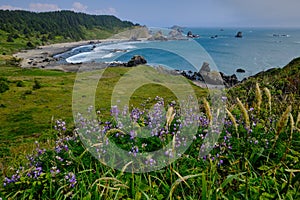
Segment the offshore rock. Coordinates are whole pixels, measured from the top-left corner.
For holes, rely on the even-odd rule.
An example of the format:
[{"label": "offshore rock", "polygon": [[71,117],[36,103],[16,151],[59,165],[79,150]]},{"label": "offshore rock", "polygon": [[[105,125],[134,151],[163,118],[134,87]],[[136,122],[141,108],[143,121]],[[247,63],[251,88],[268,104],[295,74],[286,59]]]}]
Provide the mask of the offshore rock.
[{"label": "offshore rock", "polygon": [[129,60],[125,66],[130,67],[136,66],[140,65],[145,64],[147,63],[146,59],[142,56],[138,55],[133,56],[130,60]]}]

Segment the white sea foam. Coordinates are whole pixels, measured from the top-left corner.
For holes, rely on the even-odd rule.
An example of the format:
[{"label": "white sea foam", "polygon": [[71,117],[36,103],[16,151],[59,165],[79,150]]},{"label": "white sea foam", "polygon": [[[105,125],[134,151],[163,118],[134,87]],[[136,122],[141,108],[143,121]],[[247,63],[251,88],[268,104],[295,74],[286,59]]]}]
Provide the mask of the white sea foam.
[{"label": "white sea foam", "polygon": [[101,57],[102,59],[106,58],[110,58],[116,55],[114,53],[110,53],[108,54],[107,54]]},{"label": "white sea foam", "polygon": [[105,50],[107,51],[108,50],[127,50],[137,48],[137,47],[133,45],[134,43],[127,42],[125,43],[117,43],[107,44],[98,46],[93,50],[97,52]]}]

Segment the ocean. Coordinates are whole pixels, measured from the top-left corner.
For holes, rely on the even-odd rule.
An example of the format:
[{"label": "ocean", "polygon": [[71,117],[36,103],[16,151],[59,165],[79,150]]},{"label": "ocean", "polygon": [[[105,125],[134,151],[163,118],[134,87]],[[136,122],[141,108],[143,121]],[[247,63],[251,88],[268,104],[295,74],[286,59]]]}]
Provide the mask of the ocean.
[{"label": "ocean", "polygon": [[[61,58],[63,62],[75,63],[90,62],[127,62],[134,55],[142,55],[148,62],[148,64],[155,66],[164,66],[172,69],[198,71],[204,62],[208,62],[213,70],[220,71],[228,75],[236,74],[240,80],[265,70],[276,67],[283,67],[293,59],[300,56],[300,29],[284,28],[190,28],[183,28],[183,35],[190,31],[195,35],[199,35],[199,38],[194,38],[186,40],[154,41],[144,41],[112,42],[87,45],[75,48],[62,54],[55,56]],[[243,38],[238,38],[234,37],[238,31],[242,32]],[[245,69],[246,73],[236,73],[237,68]],[[164,34],[168,32],[168,29],[163,29]]]}]

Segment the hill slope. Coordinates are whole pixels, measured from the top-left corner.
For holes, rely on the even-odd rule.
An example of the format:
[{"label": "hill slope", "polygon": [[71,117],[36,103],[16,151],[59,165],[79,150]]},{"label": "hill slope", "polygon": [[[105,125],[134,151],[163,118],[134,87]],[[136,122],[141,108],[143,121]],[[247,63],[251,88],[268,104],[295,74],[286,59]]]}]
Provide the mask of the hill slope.
[{"label": "hill slope", "polygon": [[[273,108],[279,112],[281,112],[288,104],[292,105],[295,113],[299,110],[300,90],[300,58],[296,58],[284,67],[282,68],[275,68],[259,73],[254,76],[250,77],[246,80],[239,84],[229,90],[229,96],[232,98],[239,97],[243,97],[244,100],[248,100],[249,106],[254,106],[256,99],[255,92],[254,88],[256,83],[259,83],[260,88],[262,89],[265,87],[269,89],[274,100],[277,104]],[[266,97],[264,93],[262,97]]]},{"label": "hill slope", "polygon": [[0,29],[9,33],[17,33],[21,34],[28,35],[35,33],[46,34],[54,36],[62,36],[65,38],[69,38],[77,40],[80,39],[86,39],[84,30],[91,30],[97,28],[107,30],[115,31],[120,29],[129,27],[133,26],[133,23],[126,21],[122,21],[114,16],[102,15],[90,15],[82,13],[76,13],[72,11],[59,11],[51,12],[37,13],[26,11],[5,11],[1,10],[0,13]]},{"label": "hill slope", "polygon": [[38,13],[26,11],[9,11],[0,10],[0,54],[10,54],[15,51],[26,48],[32,48],[35,46],[48,43],[67,41],[75,41],[89,39],[101,39],[106,38],[122,30],[136,26],[131,22],[123,21],[114,16],[104,15],[90,15],[83,13],[76,13],[72,11],[61,11]]}]

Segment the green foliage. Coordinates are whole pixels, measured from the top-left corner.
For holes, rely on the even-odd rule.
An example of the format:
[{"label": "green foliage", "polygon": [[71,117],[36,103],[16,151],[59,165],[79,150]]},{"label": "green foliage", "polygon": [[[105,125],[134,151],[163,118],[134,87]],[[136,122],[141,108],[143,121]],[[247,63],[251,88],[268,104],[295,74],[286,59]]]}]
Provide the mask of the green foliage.
[{"label": "green foliage", "polygon": [[6,41],[9,42],[14,42],[13,37],[10,35],[9,35]]},{"label": "green foliage", "polygon": [[34,43],[33,45],[32,42],[31,43],[30,41],[26,43],[26,46],[29,48],[33,48],[34,47]]},{"label": "green foliage", "polygon": [[24,87],[25,85],[23,81],[19,80],[16,82],[16,86],[19,87]]},{"label": "green foliage", "polygon": [[62,11],[39,13],[24,11],[16,11],[0,10],[0,54],[5,55],[10,55],[18,51],[25,49],[30,49],[40,45],[44,45],[52,43],[66,42],[82,40],[100,39],[104,39],[125,29],[131,28],[135,26],[133,23],[126,21],[122,21],[114,16],[100,15],[90,15],[82,13],[77,13],[70,11]]},{"label": "green foliage", "polygon": [[0,77],[0,93],[4,93],[5,91],[9,90],[8,80],[6,78],[2,77]]},{"label": "green foliage", "polygon": [[34,90],[36,90],[41,88],[42,87],[40,83],[37,79],[34,79],[33,91]]},{"label": "green foliage", "polygon": [[47,41],[46,35],[48,35],[48,39],[51,40],[56,36],[61,36],[67,39],[69,38],[73,40],[87,39],[84,33],[84,29],[91,30],[95,28],[100,29],[109,30],[113,32],[121,29],[128,28],[134,26],[134,24],[130,22],[126,21],[122,21],[114,16],[102,15],[104,16],[90,15],[82,13],[76,13],[72,11],[57,11],[53,12],[37,13],[25,11],[8,11],[0,10],[0,29],[5,31],[9,33],[16,33],[13,37],[9,36],[9,38],[18,38],[17,34],[21,34],[26,36],[30,38],[35,34],[43,35],[42,41]]}]

